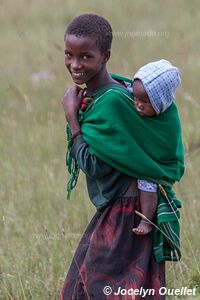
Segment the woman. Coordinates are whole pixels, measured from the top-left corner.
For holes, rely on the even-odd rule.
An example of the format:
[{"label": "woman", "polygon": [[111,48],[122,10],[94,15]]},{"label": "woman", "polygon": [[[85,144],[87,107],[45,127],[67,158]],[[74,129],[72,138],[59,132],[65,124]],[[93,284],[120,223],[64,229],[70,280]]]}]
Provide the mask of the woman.
[{"label": "woman", "polygon": [[[160,295],[159,288],[165,286],[165,267],[164,262],[156,262],[152,248],[153,238],[152,232],[143,236],[134,235],[131,229],[139,224],[139,217],[134,214],[135,210],[140,211],[139,195],[135,178],[150,179],[152,173],[162,180],[157,183],[167,183],[167,179],[171,176],[179,177],[178,173],[174,174],[175,165],[170,165],[165,169],[146,154],[138,144],[137,139],[133,138],[133,125],[129,118],[133,111],[132,99],[126,89],[109,75],[106,68],[106,64],[109,59],[112,39],[112,30],[110,24],[102,17],[91,14],[85,14],[74,19],[67,29],[65,35],[65,64],[70,73],[75,84],[65,94],[63,100],[63,107],[69,127],[69,149],[67,159],[68,167],[71,174],[71,179],[68,186],[69,195],[76,182],[79,168],[86,174],[88,192],[91,200],[96,207],[97,211],[84,233],[74,256],[60,295],[60,300],[91,299],[103,300],[108,299],[152,299],[156,300],[165,299],[165,295]],[[86,84],[86,89],[80,89],[77,85]],[[141,163],[138,169],[138,157]],[[172,178],[172,184],[176,178]]]}]

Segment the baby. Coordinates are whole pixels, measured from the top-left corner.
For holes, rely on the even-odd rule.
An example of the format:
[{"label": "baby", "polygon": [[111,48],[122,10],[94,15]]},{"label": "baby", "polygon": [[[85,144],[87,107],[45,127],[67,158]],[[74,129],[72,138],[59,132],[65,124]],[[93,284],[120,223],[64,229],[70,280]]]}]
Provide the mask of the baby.
[{"label": "baby", "polygon": [[[163,59],[158,61],[149,63],[138,70],[135,75],[133,79],[133,86],[131,87],[134,97],[134,104],[135,108],[139,114],[143,117],[151,117],[153,118],[160,114],[165,112],[172,103],[174,99],[174,94],[181,82],[178,68],[174,67],[169,61]],[[138,180],[138,188],[141,190],[140,194],[141,212],[148,220],[152,221],[154,217],[156,211],[158,199],[157,198],[157,184],[152,183],[144,180]],[[142,219],[137,228],[132,229],[135,234],[143,235],[148,233],[153,229],[152,223]]]}]

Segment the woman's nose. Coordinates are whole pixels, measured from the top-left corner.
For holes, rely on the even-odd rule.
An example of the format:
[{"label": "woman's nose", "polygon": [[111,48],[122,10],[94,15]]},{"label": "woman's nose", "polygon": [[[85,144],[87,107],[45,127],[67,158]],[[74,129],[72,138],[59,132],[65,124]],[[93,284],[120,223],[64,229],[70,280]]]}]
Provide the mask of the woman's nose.
[{"label": "woman's nose", "polygon": [[71,67],[73,70],[77,70],[81,68],[82,67],[79,60],[77,59],[73,59],[71,62]]}]

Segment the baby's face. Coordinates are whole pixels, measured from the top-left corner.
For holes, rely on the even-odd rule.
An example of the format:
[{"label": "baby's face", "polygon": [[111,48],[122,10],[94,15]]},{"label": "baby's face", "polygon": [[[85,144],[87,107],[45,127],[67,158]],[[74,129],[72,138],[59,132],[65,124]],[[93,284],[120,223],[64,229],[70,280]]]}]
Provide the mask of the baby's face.
[{"label": "baby's face", "polygon": [[134,103],[136,109],[141,116],[146,116],[150,117],[155,115],[156,113],[153,107],[152,106],[147,93],[146,92],[142,83],[140,80],[136,79],[133,83],[133,87]]}]

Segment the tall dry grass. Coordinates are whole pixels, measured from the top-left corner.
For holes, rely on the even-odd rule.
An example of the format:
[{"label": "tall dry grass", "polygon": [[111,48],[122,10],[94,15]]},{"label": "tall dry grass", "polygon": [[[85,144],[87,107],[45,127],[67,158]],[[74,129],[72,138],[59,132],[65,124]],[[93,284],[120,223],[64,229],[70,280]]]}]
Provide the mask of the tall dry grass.
[{"label": "tall dry grass", "polygon": [[65,158],[65,121],[60,102],[65,89],[72,83],[63,64],[63,34],[66,26],[73,17],[81,13],[90,11],[103,15],[112,23],[114,34],[112,57],[109,64],[109,71],[131,76],[137,68],[149,61],[166,57],[180,68],[182,76],[182,86],[177,95],[177,100],[183,125],[183,135],[186,151],[186,172],[182,182],[174,188],[183,201],[181,224],[182,230],[182,247],[183,257],[180,263],[167,264],[168,285],[172,287],[200,285],[200,252],[199,247],[200,235],[199,231],[200,195],[199,179],[200,173],[199,159],[200,155],[200,120],[199,116],[200,106],[199,96],[200,92],[199,77],[200,64],[199,55],[200,41],[199,36],[200,14],[199,1],[171,0],[166,2],[153,0],[128,0],[124,2],[117,0],[104,1],[73,2],[61,0],[26,0],[10,1],[0,0],[0,125],[1,129],[0,148],[0,165],[1,169],[0,192],[0,235],[1,239],[0,250],[0,300],[23,299],[56,299],[70,262],[75,248],[82,233],[95,211],[87,197],[84,176],[80,177],[77,189],[74,193],[71,201],[67,203],[65,188],[66,183]]}]

